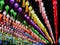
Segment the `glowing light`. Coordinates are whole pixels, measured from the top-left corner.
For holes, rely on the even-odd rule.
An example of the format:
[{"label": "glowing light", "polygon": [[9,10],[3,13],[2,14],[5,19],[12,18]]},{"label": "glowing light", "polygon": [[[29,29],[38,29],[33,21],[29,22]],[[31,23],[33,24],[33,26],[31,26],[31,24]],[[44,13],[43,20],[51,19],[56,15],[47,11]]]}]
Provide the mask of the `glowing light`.
[{"label": "glowing light", "polygon": [[26,11],[24,12],[28,12],[29,1],[26,1]]},{"label": "glowing light", "polygon": [[[32,15],[31,18],[32,16],[33,21],[35,21],[35,22],[42,30],[46,35],[48,38],[50,38],[50,36],[49,36],[47,31],[43,24],[42,23],[35,14],[34,11],[31,11]],[[49,40],[51,39],[47,39]],[[36,18],[35,19],[35,17],[36,17]],[[46,19],[45,18],[45,20],[46,20]],[[52,39],[51,40],[52,42]]]},{"label": "glowing light", "polygon": [[9,7],[7,4],[5,7],[6,11],[6,13],[8,13]]},{"label": "glowing light", "polygon": [[2,10],[4,3],[4,1],[0,0],[0,10]]},{"label": "glowing light", "polygon": [[10,12],[11,17],[14,11],[12,8],[10,11]]},{"label": "glowing light", "polygon": [[[40,1],[38,0],[39,3],[40,13],[42,13],[42,16],[45,22],[45,23],[49,30],[52,38],[54,42],[55,42],[55,41],[52,31],[51,24],[50,26],[49,22],[45,9],[43,6],[44,6],[44,2],[43,4],[42,0]],[[51,41],[51,43],[52,43],[52,42]]]},{"label": "glowing light", "polygon": [[25,7],[25,0],[23,0],[22,3],[22,7]]},{"label": "glowing light", "polygon": [[[40,35],[38,31],[29,25],[28,27],[30,27],[33,32],[37,35],[39,35],[37,36],[41,38],[41,39],[46,41],[47,44],[48,42],[41,34]],[[28,25],[26,21],[24,21],[24,25],[27,26]]]},{"label": "glowing light", "polygon": [[52,0],[53,10],[54,18],[54,22],[55,30],[56,38],[56,42],[54,43],[58,44],[58,15],[57,4],[57,0]]}]

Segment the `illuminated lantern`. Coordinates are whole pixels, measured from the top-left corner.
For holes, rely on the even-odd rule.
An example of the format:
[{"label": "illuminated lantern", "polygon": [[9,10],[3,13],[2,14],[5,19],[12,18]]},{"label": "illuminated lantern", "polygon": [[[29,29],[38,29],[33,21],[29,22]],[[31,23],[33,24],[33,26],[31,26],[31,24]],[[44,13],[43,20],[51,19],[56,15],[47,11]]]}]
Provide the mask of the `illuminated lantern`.
[{"label": "illuminated lantern", "polygon": [[53,9],[54,19],[54,24],[55,28],[56,40],[55,44],[58,44],[58,16],[57,5],[57,0],[52,0]]},{"label": "illuminated lantern", "polygon": [[25,7],[25,0],[23,0],[22,3],[22,7]]},{"label": "illuminated lantern", "polygon": [[19,15],[22,11],[22,8],[20,6],[18,9]]},{"label": "illuminated lantern", "polygon": [[12,8],[10,11],[10,15],[12,16],[14,12],[14,10]]},{"label": "illuminated lantern", "polygon": [[29,1],[26,1],[26,7],[25,11],[27,14],[28,11]]},{"label": "illuminated lantern", "polygon": [[29,16],[32,14],[30,13],[32,9],[32,6],[29,6]]},{"label": "illuminated lantern", "polygon": [[14,5],[15,0],[10,0],[11,6],[12,7],[13,3]]},{"label": "illuminated lantern", "polygon": [[16,12],[19,6],[18,3],[15,3],[14,5]]},{"label": "illuminated lantern", "polygon": [[0,11],[2,11],[4,3],[5,2],[0,0]]},{"label": "illuminated lantern", "polygon": [[[47,33],[46,29],[42,23],[39,23],[41,21],[39,20],[38,25],[42,30],[46,30],[42,32],[45,32],[46,35],[50,38],[50,39],[47,40],[50,40],[52,44],[53,43],[53,41],[55,42],[54,36],[53,35],[51,26],[50,27],[49,20],[48,20],[47,14],[46,14],[45,8],[43,7],[44,6],[44,3],[42,2],[42,0],[38,0],[39,3],[40,13],[42,13],[42,16],[50,32],[51,35],[51,37],[49,37],[49,34]],[[51,38],[52,37],[52,39]],[[53,41],[52,40],[53,39]],[[46,31],[46,32],[45,31]],[[46,33],[47,33],[47,34]],[[48,34],[48,35],[47,35]]]},{"label": "illuminated lantern", "polygon": [[5,7],[6,13],[8,13],[9,7],[7,4]]},{"label": "illuminated lantern", "polygon": [[[47,38],[41,30],[33,21],[29,19],[29,20],[27,19],[27,15],[24,15],[25,17],[24,18],[26,19],[27,22],[30,24],[35,27],[34,28],[36,28],[39,32],[41,32],[42,35],[45,36],[45,38]],[[27,21],[28,20],[28,21]]]},{"label": "illuminated lantern", "polygon": [[16,20],[16,17],[17,13],[15,12],[13,12],[14,17]]},{"label": "illuminated lantern", "polygon": [[3,13],[4,17],[6,15],[6,11],[4,11]]}]

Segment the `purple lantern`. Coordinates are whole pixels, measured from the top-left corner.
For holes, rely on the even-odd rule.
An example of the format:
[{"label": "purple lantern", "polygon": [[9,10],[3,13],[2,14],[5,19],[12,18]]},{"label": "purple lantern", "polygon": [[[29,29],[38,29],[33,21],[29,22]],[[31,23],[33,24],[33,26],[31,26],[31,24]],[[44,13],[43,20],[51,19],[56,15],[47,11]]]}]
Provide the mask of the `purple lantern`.
[{"label": "purple lantern", "polygon": [[10,2],[12,5],[15,1],[16,0],[10,0]]},{"label": "purple lantern", "polygon": [[19,6],[18,3],[15,3],[14,6],[16,8],[20,7]]},{"label": "purple lantern", "polygon": [[15,10],[17,11],[19,6],[19,5],[20,4],[16,3],[14,5]]},{"label": "purple lantern", "polygon": [[10,6],[12,7],[13,3],[14,5],[15,0],[10,0],[10,4],[11,2]]},{"label": "purple lantern", "polygon": [[19,14],[20,13],[22,12],[22,8],[20,6],[18,9]]}]

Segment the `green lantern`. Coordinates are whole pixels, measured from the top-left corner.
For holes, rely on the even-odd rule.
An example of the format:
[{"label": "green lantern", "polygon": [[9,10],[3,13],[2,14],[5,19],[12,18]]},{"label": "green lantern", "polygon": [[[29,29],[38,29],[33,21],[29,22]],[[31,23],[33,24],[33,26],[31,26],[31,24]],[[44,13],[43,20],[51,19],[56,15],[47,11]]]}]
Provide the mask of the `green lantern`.
[{"label": "green lantern", "polygon": [[9,7],[7,4],[5,7],[6,12],[8,13]]},{"label": "green lantern", "polygon": [[15,12],[13,12],[13,15],[16,20],[16,17],[17,13]]},{"label": "green lantern", "polygon": [[25,20],[22,22],[26,27],[28,25],[26,21]]},{"label": "green lantern", "polygon": [[47,42],[45,43],[50,43],[41,35],[38,36],[45,41]]},{"label": "green lantern", "polygon": [[12,16],[14,12],[14,10],[12,8],[10,11],[10,15]]},{"label": "green lantern", "polygon": [[0,1],[0,10],[2,10],[4,3],[4,1]]},{"label": "green lantern", "polygon": [[47,43],[50,43],[40,34],[39,33],[39,32],[32,27],[31,26],[32,31],[37,35],[43,40]]},{"label": "green lantern", "polygon": [[40,33],[32,27],[31,26],[32,31],[36,34],[38,35]]}]

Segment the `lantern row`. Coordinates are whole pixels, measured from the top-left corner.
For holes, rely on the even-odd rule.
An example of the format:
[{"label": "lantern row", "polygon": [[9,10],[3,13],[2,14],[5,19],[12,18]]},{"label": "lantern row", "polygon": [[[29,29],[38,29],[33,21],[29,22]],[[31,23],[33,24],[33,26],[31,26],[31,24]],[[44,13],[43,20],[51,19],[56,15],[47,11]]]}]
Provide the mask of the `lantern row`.
[{"label": "lantern row", "polygon": [[[28,1],[26,1],[26,11],[25,11],[27,13],[27,12],[32,14],[29,14],[29,16],[31,16],[32,19],[33,19],[34,22],[37,23],[38,26],[42,29],[42,30],[46,34],[46,33],[48,34],[46,30],[44,30],[45,28],[34,12],[34,10],[33,11],[30,5],[29,11],[31,11],[31,12],[28,12],[28,6],[29,6],[29,2]],[[22,7],[25,7],[25,6],[22,6]],[[47,37],[50,37],[47,35]],[[40,22],[39,24],[38,21]],[[37,20],[39,20],[37,21]],[[30,8],[31,8],[31,9]],[[32,10],[32,11],[31,10]],[[32,15],[32,16],[31,15]],[[40,24],[40,25],[39,25]],[[44,28],[44,29],[43,28]],[[52,41],[51,42],[52,42]]]},{"label": "lantern row", "polygon": [[[36,16],[36,18],[39,18],[36,15],[33,10],[29,13],[29,16],[31,15],[30,13],[32,13],[32,15],[34,14],[34,16],[31,16],[33,20],[35,21],[34,23],[31,24],[37,23],[39,21],[39,19],[37,19],[37,22],[36,22],[36,20],[34,20],[35,18],[34,18]],[[29,4],[28,1],[26,1],[26,11],[25,12],[28,12],[28,6]],[[26,19],[27,22],[30,23],[30,22],[28,22],[29,18],[27,15],[25,15],[25,18],[28,18]],[[40,28],[42,28],[44,30],[45,28],[44,29],[42,27],[45,27],[41,23],[38,23],[38,24],[41,24]],[[15,9],[17,9],[18,7],[17,3],[15,4]],[[15,12],[12,10],[10,12]],[[47,37],[49,37],[48,34]],[[48,40],[51,40],[51,39],[48,39]],[[23,8],[24,6],[22,6]],[[19,8],[20,10],[21,8]],[[8,12],[8,10],[6,10]],[[14,13],[16,15],[16,13]],[[11,13],[12,16],[12,13]],[[32,20],[31,21],[33,22]],[[43,26],[41,27],[41,26]],[[13,4],[13,3],[12,3]],[[24,5],[24,4],[23,4]],[[31,7],[31,6],[30,6]],[[9,8],[8,8],[9,9]],[[21,13],[21,12],[20,12]],[[33,13],[32,12],[33,12]],[[15,16],[14,16],[15,17]],[[36,26],[36,25],[35,25]],[[41,32],[41,31],[40,31]],[[43,32],[44,32],[44,31]],[[45,31],[46,32],[46,31]],[[45,33],[46,34],[46,33]]]},{"label": "lantern row", "polygon": [[[11,16],[14,12],[14,10],[13,9],[10,10],[11,14]],[[6,10],[10,8],[8,7],[10,6],[6,6],[5,8]],[[20,7],[19,9],[20,13],[22,10]],[[18,3],[14,4],[17,5],[17,4]],[[7,12],[8,11],[6,11],[6,12]],[[16,16],[16,13],[15,14]],[[14,15],[14,17],[15,17],[15,16]]]},{"label": "lantern row", "polygon": [[[13,5],[14,2],[15,1],[10,0],[10,3],[12,1],[13,3],[10,4]],[[15,5],[16,7],[15,6],[16,10],[18,6],[16,3]],[[14,10],[10,11],[13,12],[13,11]],[[41,29],[40,31],[42,32]],[[16,16],[16,13],[15,14]]]},{"label": "lantern row", "polygon": [[[46,34],[46,31],[44,31],[45,28],[43,29],[43,26],[41,23],[41,20],[40,22],[41,26],[39,24],[38,22],[38,24],[40,27],[40,29],[41,27],[47,36],[49,37],[48,34]],[[28,11],[29,2],[27,1],[26,1],[26,14]],[[25,7],[25,3],[21,5],[23,6],[21,7]],[[49,38],[47,39],[49,40]],[[35,19],[35,21],[36,21],[36,20]]]},{"label": "lantern row", "polygon": [[[17,10],[18,6],[17,4],[15,8],[16,8]],[[11,0],[10,1],[11,3]],[[27,1],[27,3],[28,3],[28,2]],[[13,4],[12,3],[12,5],[13,5]]]},{"label": "lantern row", "polygon": [[[24,32],[26,32],[35,38],[36,36],[37,40],[40,39],[33,32],[32,33],[30,29],[29,30],[25,28],[24,26],[22,26],[21,24],[20,25],[18,23],[17,24],[15,22],[12,22],[13,27],[11,27],[13,31],[14,28],[13,27],[17,28],[17,29],[19,29],[19,30],[23,30]],[[11,20],[9,20],[8,18],[6,19],[6,17],[4,17],[4,20],[6,20],[7,23],[10,21],[11,24]],[[17,30],[19,32],[19,31]],[[15,32],[17,32],[15,31]],[[18,25],[19,25],[19,26]],[[21,27],[20,26],[21,26]],[[31,33],[30,33],[31,32]],[[33,34],[33,35],[32,35]],[[34,36],[35,36],[35,37]]]},{"label": "lantern row", "polygon": [[52,38],[55,44],[55,41],[52,30],[51,25],[50,26],[49,22],[46,12],[44,6],[44,2],[43,4],[42,0],[38,0],[36,2],[38,1],[39,3],[40,13],[41,13],[46,25],[47,26]]},{"label": "lantern row", "polygon": [[52,0],[53,10],[54,20],[54,24],[56,37],[56,44],[58,44],[58,13],[57,4],[57,0]]},{"label": "lantern row", "polygon": [[[18,7],[16,3],[16,9]],[[13,12],[13,11],[12,10],[12,12]]]}]

